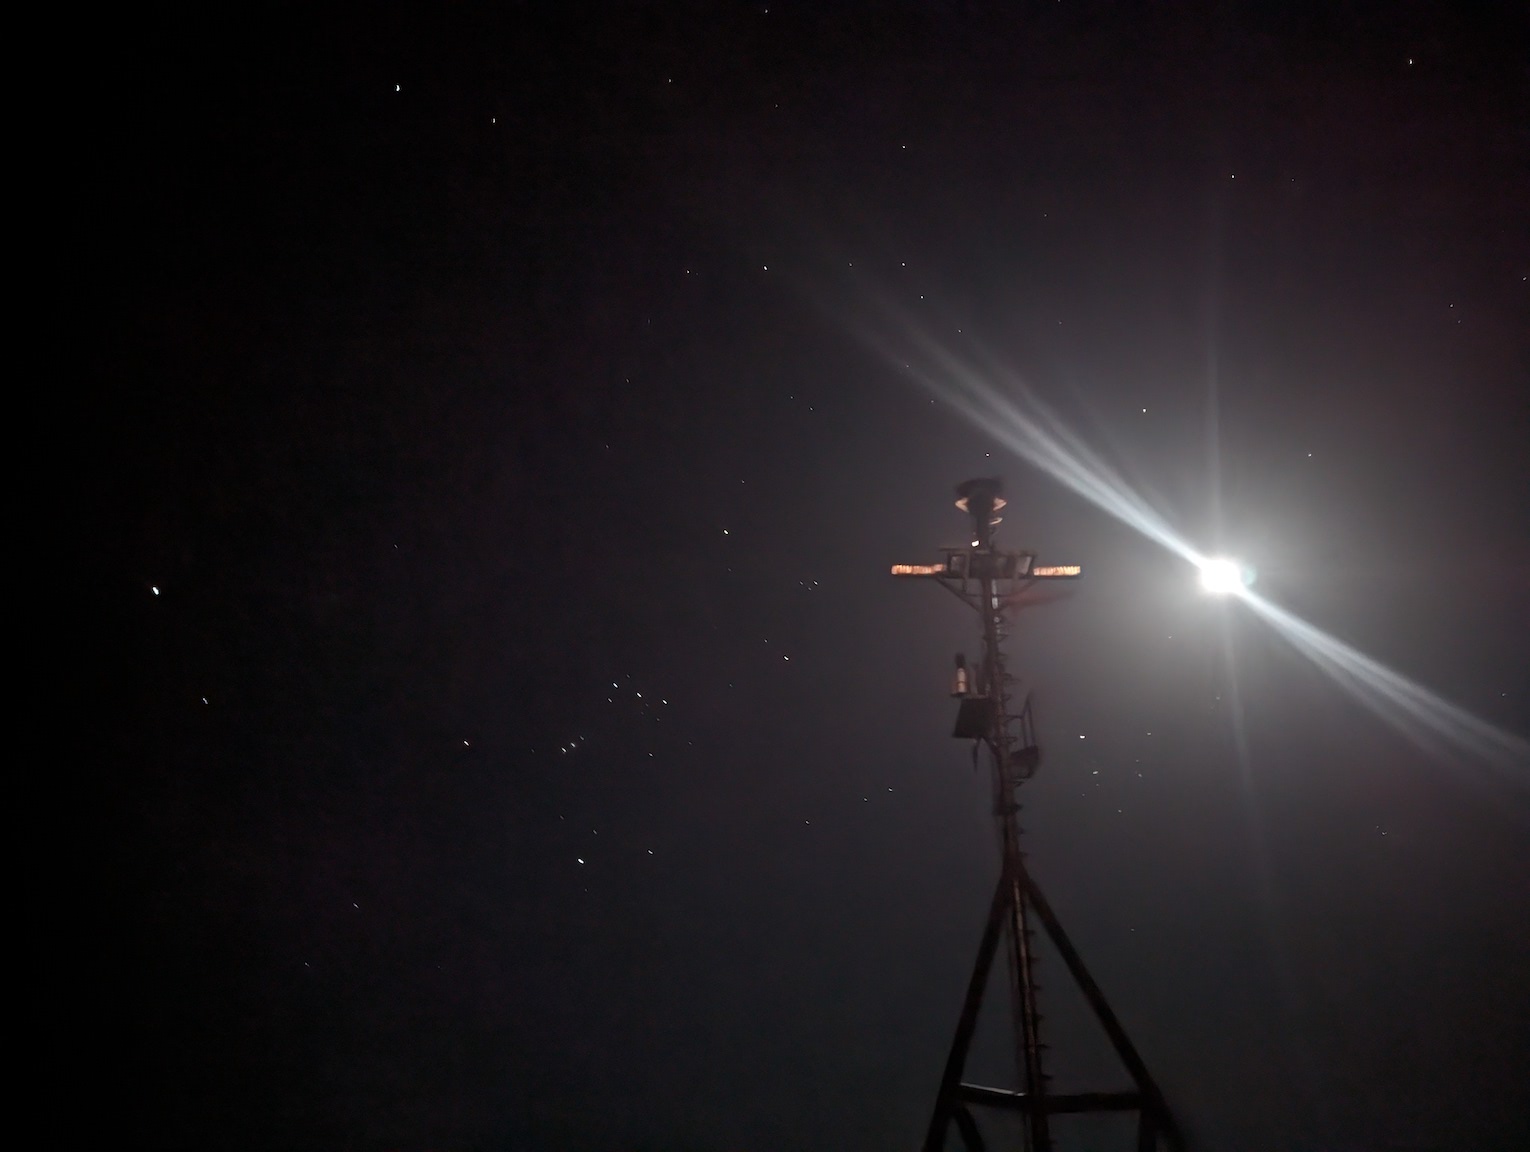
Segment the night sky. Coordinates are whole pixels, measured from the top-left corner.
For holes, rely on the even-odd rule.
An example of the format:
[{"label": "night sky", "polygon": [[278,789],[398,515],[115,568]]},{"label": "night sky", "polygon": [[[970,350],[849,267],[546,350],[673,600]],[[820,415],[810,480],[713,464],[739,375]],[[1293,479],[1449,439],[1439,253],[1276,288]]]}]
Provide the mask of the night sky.
[{"label": "night sky", "polygon": [[[1034,693],[1045,763],[1022,795],[1030,865],[1199,1148],[1351,1151],[1530,1148],[1530,21],[1521,5],[808,4],[757,3],[548,5],[130,16],[93,28],[92,106],[70,147],[87,172],[70,309],[88,336],[92,577],[109,599],[105,647],[86,650],[109,752],[88,786],[106,818],[90,874],[112,914],[92,944],[105,1041],[87,1040],[120,1144],[171,1148],[912,1149],[922,1137],[997,869],[986,772],[950,734],[952,653],[978,654],[975,617],[935,586],[887,575],[964,538],[953,487],[975,474],[1005,478],[1004,544],[1086,569],[1069,596],[1021,611],[1009,656]],[[1193,564],[1036,448],[1035,421],[1192,549],[1245,561],[1258,595],[1415,687],[1319,662],[1245,598],[1204,596]],[[1045,950],[1039,976],[1058,1089],[1127,1086]],[[1008,1084],[998,1024],[980,1035],[973,1077]],[[1061,1150],[1112,1147],[1113,1127],[1058,1126]]]}]

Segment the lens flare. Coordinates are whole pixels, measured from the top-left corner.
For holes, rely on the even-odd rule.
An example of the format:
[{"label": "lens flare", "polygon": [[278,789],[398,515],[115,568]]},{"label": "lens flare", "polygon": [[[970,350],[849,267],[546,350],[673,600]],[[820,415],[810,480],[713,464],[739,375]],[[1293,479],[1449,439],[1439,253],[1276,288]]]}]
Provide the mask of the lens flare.
[{"label": "lens flare", "polygon": [[863,329],[862,336],[873,351],[1037,469],[1192,565],[1208,594],[1236,596],[1280,636],[1365,707],[1420,746],[1436,753],[1460,753],[1513,771],[1516,782],[1530,786],[1530,741],[1480,718],[1255,593],[1246,584],[1243,567],[1229,558],[1203,556],[1179,535],[1156,509],[1008,370],[987,357],[984,371],[953,353],[910,316],[883,300],[883,307],[904,339],[913,341],[911,354],[897,355],[884,335]]}]

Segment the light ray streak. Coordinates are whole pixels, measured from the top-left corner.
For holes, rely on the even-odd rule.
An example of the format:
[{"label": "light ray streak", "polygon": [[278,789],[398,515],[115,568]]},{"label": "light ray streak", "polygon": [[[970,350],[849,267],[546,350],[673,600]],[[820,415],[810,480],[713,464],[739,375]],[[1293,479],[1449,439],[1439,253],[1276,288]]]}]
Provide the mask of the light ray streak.
[{"label": "light ray streak", "polygon": [[[1198,565],[1203,558],[1174,531],[1167,521],[1019,380],[1008,374],[1005,382],[1027,405],[1024,411],[974,369],[937,342],[915,329],[915,341],[954,386],[912,365],[903,365],[921,384],[1022,457],[1092,503],[1189,562]],[[889,354],[888,361],[899,363]]]},{"label": "light ray streak", "polygon": [[1530,768],[1530,741],[1476,716],[1259,595],[1247,591],[1242,598],[1255,613],[1271,624],[1276,632],[1371,711],[1422,746],[1439,754],[1452,747],[1472,753],[1484,761],[1507,767]]},{"label": "light ray streak", "polygon": [[[1175,532],[1168,522],[1012,373],[996,367],[994,374],[1026,405],[1023,409],[978,371],[904,316],[904,330],[931,363],[931,371],[897,359],[881,341],[867,341],[886,361],[906,370],[918,383],[1031,464],[1109,514],[1198,568],[1208,559]],[[1297,650],[1370,711],[1420,745],[1437,753],[1453,748],[1500,766],[1530,769],[1530,741],[1478,717],[1250,590],[1244,589],[1235,594]]]}]

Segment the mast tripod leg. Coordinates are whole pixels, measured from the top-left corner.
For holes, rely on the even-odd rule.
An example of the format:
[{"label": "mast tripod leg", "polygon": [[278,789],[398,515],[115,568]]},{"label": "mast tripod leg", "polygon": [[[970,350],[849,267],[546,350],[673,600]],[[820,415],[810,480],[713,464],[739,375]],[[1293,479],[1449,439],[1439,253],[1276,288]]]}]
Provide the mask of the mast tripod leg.
[{"label": "mast tripod leg", "polygon": [[[993,961],[1011,903],[1014,887],[1007,873],[1001,876],[993,898],[982,938],[944,1070],[935,1108],[923,1146],[924,1152],[941,1152],[948,1122],[957,1114],[964,1111],[959,1098],[961,1079]],[[958,1115],[957,1122],[966,1136],[965,1127]],[[968,1115],[967,1124],[973,1123]]]},{"label": "mast tripod leg", "polygon": [[1028,873],[1023,873],[1024,896],[1035,911],[1078,987],[1083,993],[1120,1059],[1132,1077],[1142,1098],[1142,1124],[1139,1130],[1139,1146],[1142,1146],[1143,1133],[1151,1133],[1153,1142],[1160,1131],[1173,1149],[1183,1148],[1183,1141],[1169,1113],[1163,1095],[1117,1017],[1037,885]]}]

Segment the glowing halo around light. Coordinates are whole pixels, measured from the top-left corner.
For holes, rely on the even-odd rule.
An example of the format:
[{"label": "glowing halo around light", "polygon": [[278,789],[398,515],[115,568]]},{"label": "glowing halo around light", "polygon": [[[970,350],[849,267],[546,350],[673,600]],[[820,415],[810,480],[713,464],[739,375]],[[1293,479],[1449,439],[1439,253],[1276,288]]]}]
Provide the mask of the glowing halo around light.
[{"label": "glowing halo around light", "polygon": [[1201,589],[1211,595],[1221,596],[1241,594],[1244,590],[1245,584],[1242,566],[1236,561],[1226,557],[1209,557],[1199,561]]},{"label": "glowing halo around light", "polygon": [[[935,337],[921,322],[883,297],[879,301],[887,319],[897,322],[899,337],[890,340],[881,327],[865,326],[859,333],[866,346],[911,382],[919,385],[1032,466],[1201,571],[1204,583],[1207,564],[1216,562],[1198,552],[1147,499],[1028,388],[1016,373],[977,348],[970,351],[974,364]],[[1279,636],[1371,712],[1422,748],[1440,754],[1465,753],[1509,772],[1518,786],[1530,786],[1530,739],[1478,717],[1254,592],[1235,561],[1228,561],[1237,572],[1236,585],[1219,594],[1233,594]],[[893,354],[899,343],[915,354]]]}]

